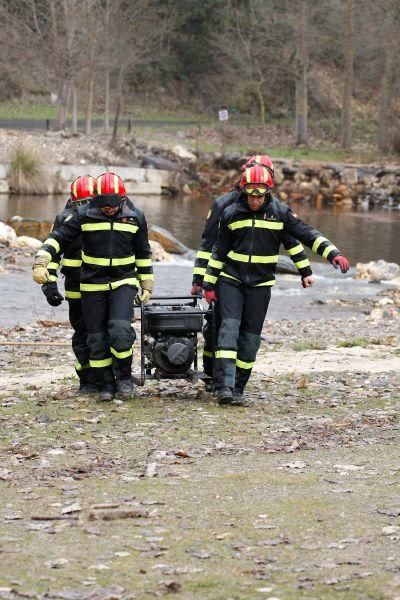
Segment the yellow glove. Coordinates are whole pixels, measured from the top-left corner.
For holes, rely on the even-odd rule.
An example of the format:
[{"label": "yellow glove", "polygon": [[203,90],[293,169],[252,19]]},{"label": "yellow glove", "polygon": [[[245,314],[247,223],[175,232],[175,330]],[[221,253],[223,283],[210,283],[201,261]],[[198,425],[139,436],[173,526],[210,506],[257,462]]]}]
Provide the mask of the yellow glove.
[{"label": "yellow glove", "polygon": [[35,261],[33,267],[33,280],[38,284],[42,285],[50,281],[50,275],[47,269],[47,266],[50,261],[49,258],[43,255],[35,256]]},{"label": "yellow glove", "polygon": [[149,279],[148,279],[141,281],[142,294],[138,296],[139,299],[141,303],[146,304],[149,300],[151,297],[153,289],[153,281]]}]

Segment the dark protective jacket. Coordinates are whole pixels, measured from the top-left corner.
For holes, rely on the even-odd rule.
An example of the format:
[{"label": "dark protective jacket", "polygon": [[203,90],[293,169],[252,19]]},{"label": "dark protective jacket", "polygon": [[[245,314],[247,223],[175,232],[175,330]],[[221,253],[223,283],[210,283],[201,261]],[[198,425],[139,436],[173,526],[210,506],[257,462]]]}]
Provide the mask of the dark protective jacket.
[{"label": "dark protective jacket", "polygon": [[[220,196],[216,198],[211,209],[208,214],[199,249],[196,256],[193,273],[193,284],[202,285],[209,261],[212,255],[212,248],[217,239],[220,220],[225,209],[233,203],[238,201],[242,194],[236,187],[232,192]],[[312,275],[310,264],[302,245],[297,239],[285,231],[282,236],[282,243],[299,272],[302,277]]]},{"label": "dark protective jacket", "polygon": [[[81,297],[80,291],[80,270],[82,262],[81,254],[82,246],[82,236],[78,235],[69,243],[65,245],[64,252],[59,251],[49,264],[48,268],[52,281],[57,281],[57,271],[61,263],[61,272],[65,277],[65,298],[78,299]],[[57,230],[65,221],[70,215],[74,213],[72,205],[67,203],[66,207],[56,216],[53,226],[52,231]]]},{"label": "dark protective jacket", "polygon": [[60,252],[64,253],[67,246],[78,237],[82,236],[82,261],[80,279],[80,291],[104,291],[116,288],[123,285],[138,287],[140,281],[153,279],[153,274],[151,258],[151,250],[148,240],[147,223],[143,213],[131,204],[124,203],[123,207],[115,216],[110,218],[103,214],[100,208],[85,205],[67,217],[62,225],[52,232],[37,254],[45,254],[52,262]]},{"label": "dark protective jacket", "polygon": [[213,289],[219,276],[228,280],[233,280],[251,286],[271,286],[275,284],[275,271],[279,256],[279,247],[287,233],[294,236],[315,252],[319,254],[331,262],[334,257],[341,254],[337,248],[317,230],[305,223],[291,211],[289,207],[271,195],[267,196],[265,202],[258,211],[251,211],[248,207],[244,195],[240,195],[239,200],[224,210],[220,223],[217,241],[213,248],[212,257],[209,261],[203,285],[204,289]]}]

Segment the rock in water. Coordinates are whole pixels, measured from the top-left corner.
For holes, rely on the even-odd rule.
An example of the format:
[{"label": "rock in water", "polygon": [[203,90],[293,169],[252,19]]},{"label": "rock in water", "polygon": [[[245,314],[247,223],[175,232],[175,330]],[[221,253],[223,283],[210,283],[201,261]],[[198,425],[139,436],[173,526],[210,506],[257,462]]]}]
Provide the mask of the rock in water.
[{"label": "rock in water", "polygon": [[189,249],[172,235],[169,231],[163,228],[156,226],[152,226],[149,230],[149,239],[157,242],[169,253],[182,255],[187,253]]},{"label": "rock in water", "polygon": [[356,278],[369,280],[374,282],[378,282],[384,280],[391,280],[400,276],[400,266],[395,263],[389,263],[382,259],[365,263],[357,263],[356,268]]},{"label": "rock in water", "polygon": [[2,243],[10,246],[14,244],[17,238],[16,232],[15,232],[13,228],[9,226],[2,222],[0,222],[0,243]]}]

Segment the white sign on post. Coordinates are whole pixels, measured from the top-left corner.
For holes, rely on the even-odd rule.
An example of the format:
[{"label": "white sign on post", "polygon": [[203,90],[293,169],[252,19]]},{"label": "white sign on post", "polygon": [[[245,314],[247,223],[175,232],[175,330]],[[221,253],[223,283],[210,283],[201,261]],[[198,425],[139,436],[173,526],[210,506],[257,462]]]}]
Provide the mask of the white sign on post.
[{"label": "white sign on post", "polygon": [[225,108],[218,111],[219,118],[219,121],[227,121],[229,118],[229,114],[227,109]]}]

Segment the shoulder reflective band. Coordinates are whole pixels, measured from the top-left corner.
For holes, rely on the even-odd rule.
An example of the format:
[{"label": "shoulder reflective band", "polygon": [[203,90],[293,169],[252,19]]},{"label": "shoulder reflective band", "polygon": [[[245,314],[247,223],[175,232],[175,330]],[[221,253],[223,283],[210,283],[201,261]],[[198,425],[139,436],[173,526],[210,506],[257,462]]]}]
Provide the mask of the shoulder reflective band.
[{"label": "shoulder reflective band", "polygon": [[44,243],[45,245],[49,245],[53,247],[58,253],[60,250],[60,246],[58,242],[58,241],[53,238],[48,238]]},{"label": "shoulder reflective band", "polygon": [[52,260],[52,255],[48,252],[44,250],[40,249],[37,253],[36,256],[44,256],[48,258],[49,262]]},{"label": "shoulder reflective band", "polygon": [[328,241],[325,237],[321,236],[317,237],[312,246],[312,248],[311,248],[313,252],[317,252],[318,249],[320,245],[324,242],[328,242]]},{"label": "shoulder reflective band", "polygon": [[71,259],[65,258],[63,257],[61,262],[63,266],[76,268],[77,267],[81,267],[82,263],[82,260],[78,259]]},{"label": "shoulder reflective band", "polygon": [[193,274],[201,275],[204,276],[206,272],[206,268],[195,267],[193,270]]},{"label": "shoulder reflective band", "polygon": [[90,363],[85,364],[83,365],[78,362],[75,365],[76,372],[77,371],[81,371],[90,368]]},{"label": "shoulder reflective band", "polygon": [[242,254],[230,251],[227,256],[233,260],[241,262],[248,262],[261,264],[274,263],[278,263],[279,255],[262,256]]},{"label": "shoulder reflective band", "polygon": [[120,352],[116,350],[112,347],[110,347],[110,350],[113,355],[117,358],[120,359],[124,359],[130,357],[132,354],[132,348],[129,350]]},{"label": "shoulder reflective band", "polygon": [[111,289],[115,289],[123,285],[130,285],[135,287],[139,287],[139,281],[135,278],[127,278],[122,280],[114,282],[111,283]]},{"label": "shoulder reflective band", "polygon": [[256,362],[246,362],[239,359],[237,359],[236,362],[236,366],[243,369],[252,369],[255,363]]},{"label": "shoulder reflective band", "polygon": [[121,231],[129,232],[134,234],[138,231],[138,226],[136,225],[125,223],[115,223],[113,227],[114,230]]},{"label": "shoulder reflective band", "polygon": [[121,266],[129,264],[133,264],[135,261],[135,255],[130,256],[122,258],[104,258],[88,256],[82,252],[82,259],[84,263],[91,264],[101,266]]},{"label": "shoulder reflective band", "polygon": [[152,265],[152,261],[150,258],[146,259],[138,259],[140,258],[136,259],[136,265],[138,268],[141,267],[151,267]]},{"label": "shoulder reflective band", "polygon": [[240,283],[241,283],[241,280],[230,275],[224,272],[220,272],[222,273],[220,275],[227,278],[234,280]]},{"label": "shoulder reflective band", "polygon": [[231,359],[236,359],[237,355],[237,352],[232,350],[217,350],[215,354],[215,357],[218,359],[224,359],[222,358]]},{"label": "shoulder reflective band", "polygon": [[107,230],[111,230],[111,223],[107,222],[100,222],[98,223],[85,223],[81,225],[81,227],[82,231],[86,232],[95,231]]},{"label": "shoulder reflective band", "polygon": [[229,224],[228,227],[229,229],[234,230],[246,227],[252,227],[275,230],[279,230],[283,229],[283,221],[273,221],[261,220],[259,219],[254,221],[254,225],[252,219],[244,219],[246,220],[237,221]]},{"label": "shoulder reflective band", "polygon": [[204,282],[209,282],[207,283],[215,284],[216,283],[218,278],[214,276],[210,275],[206,273],[206,275],[204,277]]},{"label": "shoulder reflective band", "polygon": [[224,265],[224,263],[220,261],[216,260],[215,260],[211,258],[208,263],[208,266],[217,269],[222,269]]},{"label": "shoulder reflective band", "polygon": [[211,258],[212,254],[213,253],[199,250],[196,255],[197,258],[208,260]]},{"label": "shoulder reflective band", "polygon": [[112,357],[101,360],[94,360],[90,359],[90,367],[95,368],[102,368],[107,367],[112,365]]},{"label": "shoulder reflective band", "polygon": [[81,293],[77,291],[69,291],[65,290],[65,296],[66,298],[75,299],[81,299]]},{"label": "shoulder reflective band", "polygon": [[336,247],[333,245],[329,245],[323,252],[322,254],[323,258],[327,258],[327,257],[331,251],[338,251]]},{"label": "shoulder reflective band", "polygon": [[304,251],[304,248],[302,244],[299,244],[287,250],[289,256],[292,256],[301,252]]},{"label": "shoulder reflective band", "polygon": [[304,259],[304,260],[297,262],[294,263],[297,269],[300,269],[311,266],[310,265],[310,263],[308,259]]},{"label": "shoulder reflective band", "polygon": [[49,264],[48,262],[47,269],[49,270],[53,270],[57,271],[57,270],[59,267],[60,266],[59,263],[54,262],[50,262]]}]

